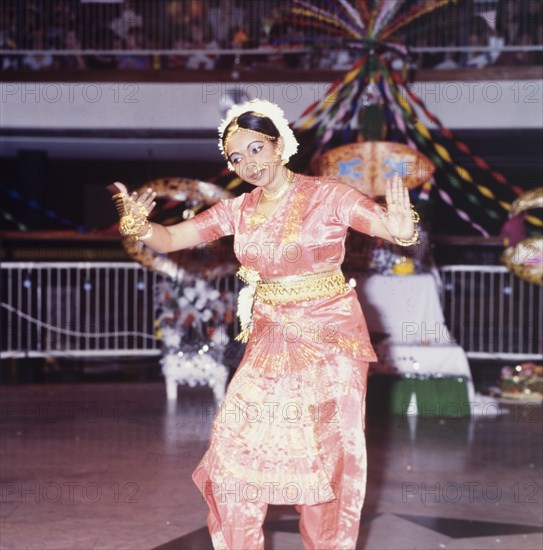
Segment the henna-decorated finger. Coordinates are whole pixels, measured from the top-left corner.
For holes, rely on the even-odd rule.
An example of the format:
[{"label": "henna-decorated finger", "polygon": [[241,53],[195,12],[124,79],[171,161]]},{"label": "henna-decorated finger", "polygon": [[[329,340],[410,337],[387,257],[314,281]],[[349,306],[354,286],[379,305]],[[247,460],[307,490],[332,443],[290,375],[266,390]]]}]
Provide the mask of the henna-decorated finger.
[{"label": "henna-decorated finger", "polygon": [[397,202],[396,198],[397,199],[395,190],[395,186],[394,179],[390,180],[389,179],[390,199],[390,204],[396,204]]},{"label": "henna-decorated finger", "polygon": [[114,195],[120,193],[127,193],[127,189],[125,185],[120,182],[114,182],[114,183],[107,186],[106,187],[107,190]]},{"label": "henna-decorated finger", "polygon": [[411,206],[410,201],[409,192],[407,188],[404,188],[404,207],[406,208],[410,208]]},{"label": "henna-decorated finger", "polygon": [[393,191],[393,195],[394,199],[397,204],[402,205],[403,201],[403,183],[398,173],[395,173],[392,183]]},{"label": "henna-decorated finger", "polygon": [[386,199],[387,207],[393,204],[392,193],[391,184],[390,180],[386,180]]}]

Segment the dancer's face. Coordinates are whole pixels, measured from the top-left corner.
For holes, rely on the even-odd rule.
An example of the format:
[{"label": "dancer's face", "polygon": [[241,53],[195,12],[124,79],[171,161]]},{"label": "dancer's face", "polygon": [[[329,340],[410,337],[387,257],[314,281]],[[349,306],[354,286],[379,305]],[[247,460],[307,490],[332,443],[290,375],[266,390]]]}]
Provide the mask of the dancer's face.
[{"label": "dancer's face", "polygon": [[229,139],[227,143],[227,155],[237,175],[249,183],[259,187],[265,186],[276,179],[278,169],[281,165],[280,156],[281,141],[272,141],[267,139],[252,132],[248,132],[241,130],[237,130]]}]

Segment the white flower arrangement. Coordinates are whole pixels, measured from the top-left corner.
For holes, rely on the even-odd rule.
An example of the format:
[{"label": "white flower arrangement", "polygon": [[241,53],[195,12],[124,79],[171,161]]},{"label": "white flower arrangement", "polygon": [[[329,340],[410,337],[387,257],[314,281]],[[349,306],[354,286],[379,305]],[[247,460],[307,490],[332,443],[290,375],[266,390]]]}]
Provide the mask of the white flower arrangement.
[{"label": "white flower arrangement", "polygon": [[155,324],[157,338],[161,340],[163,350],[162,371],[166,379],[168,399],[177,399],[177,384],[187,384],[191,387],[198,385],[207,385],[211,387],[218,403],[222,400],[228,376],[228,370],[222,362],[223,352],[229,342],[228,329],[232,325],[235,315],[235,298],[233,292],[222,292],[212,286],[202,278],[186,274],[180,282],[165,278],[159,283],[157,288],[159,308]]},{"label": "white flower arrangement", "polygon": [[198,385],[207,385],[212,389],[217,405],[221,402],[224,396],[228,374],[228,369],[210,354],[205,351],[205,344],[199,351],[199,353],[193,353],[185,354],[184,352],[172,353],[167,353],[162,360],[162,372],[166,378],[167,386],[167,395],[169,399],[177,399],[177,384],[186,384],[192,388]]},{"label": "white flower arrangement", "polygon": [[159,309],[155,324],[157,331],[157,337],[162,341],[164,350],[176,352],[185,351],[191,348],[198,349],[204,344],[209,344],[218,350],[223,349],[230,341],[227,329],[233,323],[235,312],[235,298],[232,292],[222,292],[212,286],[204,279],[186,274],[181,281],[174,281],[170,279],[163,279],[157,286]]}]

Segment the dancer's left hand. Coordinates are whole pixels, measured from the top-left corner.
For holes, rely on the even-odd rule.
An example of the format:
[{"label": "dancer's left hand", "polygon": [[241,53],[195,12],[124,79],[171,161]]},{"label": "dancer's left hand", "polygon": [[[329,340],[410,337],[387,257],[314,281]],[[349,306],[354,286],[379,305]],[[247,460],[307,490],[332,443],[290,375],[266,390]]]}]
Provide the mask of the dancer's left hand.
[{"label": "dancer's left hand", "polygon": [[401,239],[410,239],[414,234],[415,230],[415,226],[412,214],[412,209],[409,197],[408,189],[403,186],[403,181],[399,175],[395,174],[392,181],[387,180],[386,185],[386,199],[387,209],[382,221],[391,236]]}]

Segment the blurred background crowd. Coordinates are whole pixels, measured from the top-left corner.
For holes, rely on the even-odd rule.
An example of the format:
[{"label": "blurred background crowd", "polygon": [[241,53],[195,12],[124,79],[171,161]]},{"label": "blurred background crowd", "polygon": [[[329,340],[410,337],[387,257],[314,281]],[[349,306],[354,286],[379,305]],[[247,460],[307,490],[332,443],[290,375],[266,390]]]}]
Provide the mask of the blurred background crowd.
[{"label": "blurred background crowd", "polygon": [[[310,35],[314,30],[300,26],[290,12],[294,3],[286,0],[253,1],[249,0],[129,0],[125,1],[111,0],[16,0],[0,4],[0,66],[2,71],[31,70],[135,69],[210,70],[232,67],[236,52],[248,51],[243,57],[243,66],[257,70],[262,66],[282,65],[292,68],[342,69],[352,60],[348,45],[338,42],[333,49],[319,47],[319,38]],[[481,68],[487,65],[533,65],[542,63],[542,53],[536,46],[543,44],[542,2],[538,0],[464,0],[432,12],[421,18],[398,38],[410,48],[412,65],[421,68],[449,69],[459,67]],[[288,55],[273,55],[274,49],[284,53],[286,49],[294,50]]]}]

